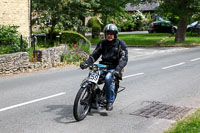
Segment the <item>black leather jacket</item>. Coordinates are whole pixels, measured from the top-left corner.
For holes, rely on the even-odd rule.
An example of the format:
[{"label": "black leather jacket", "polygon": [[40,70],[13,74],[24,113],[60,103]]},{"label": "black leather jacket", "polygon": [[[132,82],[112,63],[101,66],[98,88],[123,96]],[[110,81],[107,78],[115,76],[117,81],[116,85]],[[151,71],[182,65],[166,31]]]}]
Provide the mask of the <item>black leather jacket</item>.
[{"label": "black leather jacket", "polygon": [[109,69],[115,69],[115,70],[120,72],[126,65],[128,60],[128,51],[126,45],[124,41],[117,39],[115,39],[112,41],[103,40],[98,43],[95,49],[86,62],[86,63],[90,65],[93,64],[101,55],[101,59],[103,59],[98,63],[108,65],[109,67]]}]

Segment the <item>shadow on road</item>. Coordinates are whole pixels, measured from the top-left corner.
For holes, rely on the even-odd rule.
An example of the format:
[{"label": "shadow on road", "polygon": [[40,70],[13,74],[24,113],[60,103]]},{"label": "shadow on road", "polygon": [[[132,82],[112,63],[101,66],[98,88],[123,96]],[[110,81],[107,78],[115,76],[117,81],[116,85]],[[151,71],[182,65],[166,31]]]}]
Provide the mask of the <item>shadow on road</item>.
[{"label": "shadow on road", "polygon": [[[57,116],[54,120],[59,123],[68,124],[72,123],[76,123],[77,121],[74,119],[73,114],[73,105],[49,105],[51,106],[46,106],[47,110],[43,112],[48,112],[55,113],[56,117]],[[107,112],[106,112],[95,110],[92,109],[90,113],[88,113],[89,116],[93,116],[96,117],[93,115],[99,114],[101,116],[108,116]]]},{"label": "shadow on road", "polygon": [[97,110],[91,110],[90,114],[89,112],[88,115],[93,116],[95,114],[99,114],[101,116],[108,116],[108,113],[106,112],[101,112]]},{"label": "shadow on road", "polygon": [[75,123],[76,122],[73,116],[73,105],[49,105],[51,106],[46,106],[47,110],[43,112],[51,112],[56,113],[56,117],[57,116],[54,120],[59,123],[67,124],[71,123]]}]

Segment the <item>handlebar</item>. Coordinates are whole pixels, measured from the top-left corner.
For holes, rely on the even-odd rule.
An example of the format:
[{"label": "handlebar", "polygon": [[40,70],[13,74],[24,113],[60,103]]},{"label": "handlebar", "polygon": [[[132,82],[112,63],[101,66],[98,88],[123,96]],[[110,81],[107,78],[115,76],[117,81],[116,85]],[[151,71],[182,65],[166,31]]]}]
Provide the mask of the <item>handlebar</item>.
[{"label": "handlebar", "polygon": [[[101,70],[105,71],[106,73],[107,71],[108,66],[107,65],[99,64],[93,64],[89,66],[89,69],[92,70],[96,71]],[[122,74],[121,73],[117,74],[115,71],[110,73],[116,78],[120,80],[122,80]],[[87,63],[86,65],[88,65]]]}]

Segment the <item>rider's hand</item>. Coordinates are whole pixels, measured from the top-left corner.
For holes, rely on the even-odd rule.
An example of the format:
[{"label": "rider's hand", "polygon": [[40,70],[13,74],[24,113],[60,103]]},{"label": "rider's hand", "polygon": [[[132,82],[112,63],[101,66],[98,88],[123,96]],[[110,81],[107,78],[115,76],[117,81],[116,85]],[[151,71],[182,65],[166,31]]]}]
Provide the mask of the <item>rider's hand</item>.
[{"label": "rider's hand", "polygon": [[121,76],[120,72],[118,71],[114,71],[113,73],[115,77],[120,78]]},{"label": "rider's hand", "polygon": [[86,69],[88,66],[88,64],[84,62],[81,62],[80,65],[81,70],[82,69]]}]

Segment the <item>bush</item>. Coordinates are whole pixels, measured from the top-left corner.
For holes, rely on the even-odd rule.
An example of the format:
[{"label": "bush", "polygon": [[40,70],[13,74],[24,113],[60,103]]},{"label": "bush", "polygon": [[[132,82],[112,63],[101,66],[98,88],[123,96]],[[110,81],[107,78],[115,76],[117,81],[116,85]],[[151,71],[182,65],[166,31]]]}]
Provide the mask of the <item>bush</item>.
[{"label": "bush", "polygon": [[22,51],[26,51],[27,42],[23,40],[23,46],[21,50],[20,46],[20,36],[17,30],[17,28],[20,26],[8,26],[0,25],[0,54],[6,54]]},{"label": "bush", "polygon": [[142,11],[141,13],[138,9],[134,15],[132,15],[132,16],[135,23],[135,30],[141,30],[143,23],[144,21],[145,23],[146,19],[144,15],[142,13]]},{"label": "bush", "polygon": [[18,32],[17,30],[18,26],[8,26],[0,25],[0,45],[13,45],[17,43],[19,43],[19,39],[18,39],[19,37]]},{"label": "bush", "polygon": [[92,38],[98,37],[97,38],[100,36],[101,28],[102,30],[101,25],[99,21],[96,17],[92,17],[94,18],[89,19],[87,26],[91,28],[92,28]]},{"label": "bush", "polygon": [[72,45],[78,43],[82,44],[86,44],[91,45],[90,41],[85,37],[82,35],[76,32],[70,31],[62,31],[61,34],[61,43],[69,44],[70,46],[74,46]]},{"label": "bush", "polygon": [[92,38],[96,38],[95,37],[99,38],[101,30],[101,26],[96,24],[92,27]]},{"label": "bush", "polygon": [[[87,46],[85,45],[74,44],[73,47],[67,49],[69,49],[69,50],[63,53],[61,57],[61,61],[68,64],[72,63],[74,64],[78,64],[82,61],[84,61],[89,58],[89,53],[85,52],[85,50],[87,49],[88,50],[87,48],[85,47],[80,47],[83,46]],[[86,48],[86,49],[85,49],[83,48]]]},{"label": "bush", "polygon": [[126,22],[121,23],[120,27],[121,31],[133,31],[134,29],[135,24],[133,22],[129,21],[124,21]]}]

